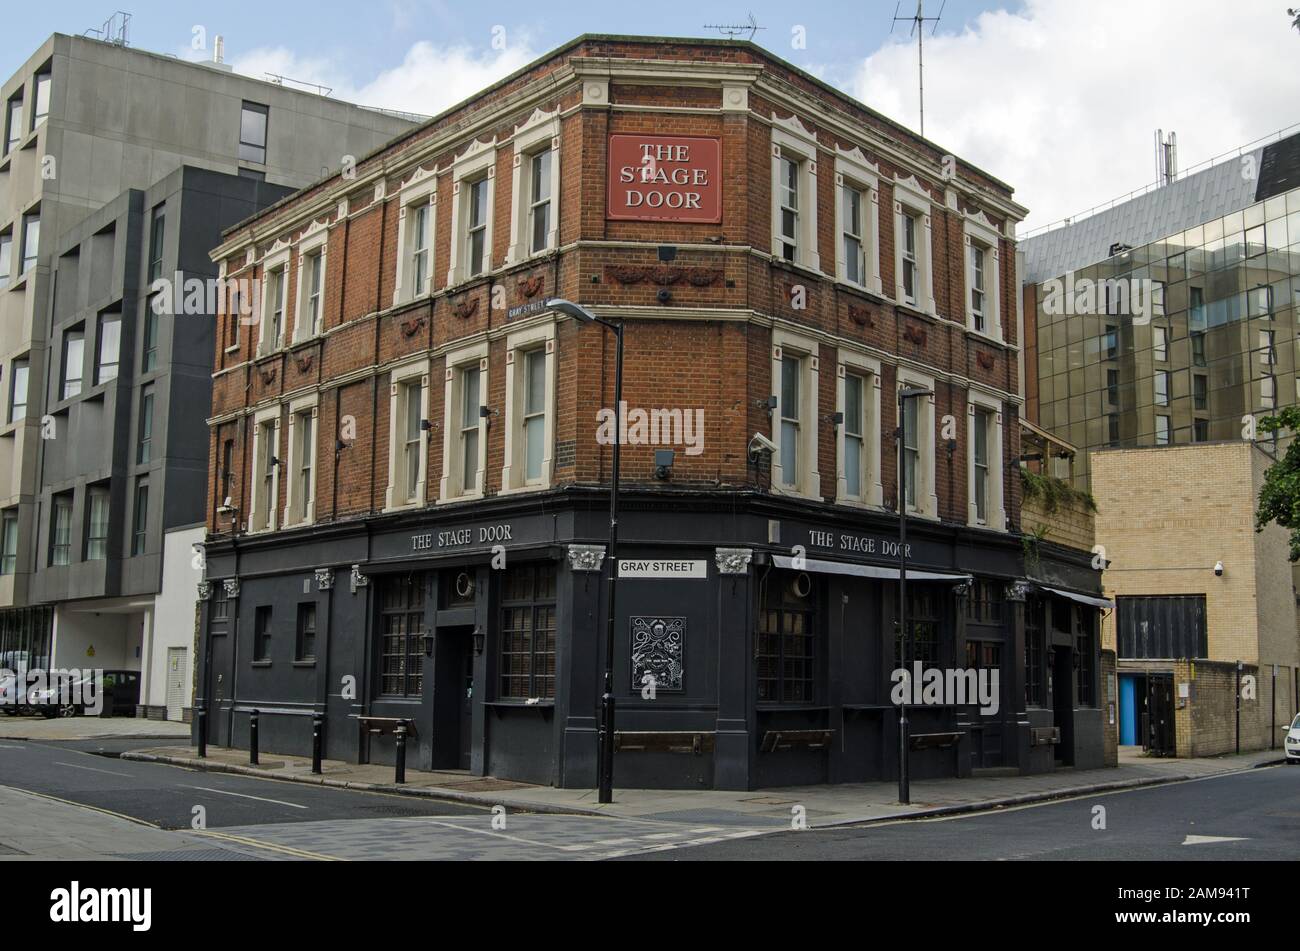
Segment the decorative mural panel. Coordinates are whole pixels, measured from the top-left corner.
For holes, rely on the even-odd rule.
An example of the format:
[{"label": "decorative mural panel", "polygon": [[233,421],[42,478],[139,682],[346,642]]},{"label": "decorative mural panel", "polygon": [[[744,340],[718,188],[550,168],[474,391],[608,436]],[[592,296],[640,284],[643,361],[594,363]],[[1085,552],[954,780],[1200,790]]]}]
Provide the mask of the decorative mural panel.
[{"label": "decorative mural panel", "polygon": [[684,647],[685,617],[649,617],[635,616],[630,619],[631,629],[632,688],[639,692],[645,685],[645,674],[652,674],[656,691],[680,691],[684,689]]}]

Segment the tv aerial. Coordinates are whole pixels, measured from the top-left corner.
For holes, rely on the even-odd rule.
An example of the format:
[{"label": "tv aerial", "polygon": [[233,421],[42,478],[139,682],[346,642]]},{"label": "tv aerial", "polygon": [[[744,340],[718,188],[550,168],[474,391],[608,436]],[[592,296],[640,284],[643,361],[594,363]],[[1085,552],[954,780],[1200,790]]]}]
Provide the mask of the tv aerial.
[{"label": "tv aerial", "polygon": [[[933,22],[932,35],[934,35],[946,4],[946,0],[941,5],[939,14],[931,18],[924,15],[923,0],[917,0],[915,14],[904,17],[898,16],[898,10],[901,5],[901,0],[896,5],[894,20],[894,26],[900,21],[908,21],[912,23],[911,31],[918,39],[918,75],[919,97],[920,133],[923,138],[925,133],[924,119],[923,41],[924,27],[926,22]],[[894,27],[891,25],[891,34]]]},{"label": "tv aerial", "polygon": [[759,25],[751,11],[748,16],[748,23],[742,24],[706,24],[703,28],[717,30],[725,36],[734,37],[740,36],[747,32],[749,33],[748,39],[752,41],[758,31],[767,28]]}]

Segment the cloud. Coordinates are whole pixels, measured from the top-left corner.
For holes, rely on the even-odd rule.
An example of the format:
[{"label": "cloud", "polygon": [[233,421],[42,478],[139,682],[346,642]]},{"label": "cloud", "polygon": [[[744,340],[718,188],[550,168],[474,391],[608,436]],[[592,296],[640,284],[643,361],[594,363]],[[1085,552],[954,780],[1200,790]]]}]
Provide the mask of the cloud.
[{"label": "cloud", "polygon": [[527,34],[505,32],[498,48],[493,48],[493,36],[487,34],[482,48],[464,44],[439,46],[429,41],[418,41],[409,48],[400,63],[369,78],[357,80],[349,76],[349,66],[328,56],[306,56],[286,47],[263,47],[236,55],[230,60],[236,73],[264,79],[269,74],[287,77],[299,83],[317,84],[331,89],[331,97],[360,104],[432,116],[467,98],[532,61],[537,55]]},{"label": "cloud", "polygon": [[[961,34],[925,37],[926,134],[931,140],[1010,184],[1032,213],[1020,232],[1075,214],[1155,181],[1154,131],[1177,131],[1180,166],[1184,169],[1298,121],[1300,39],[1279,6],[1269,0],[1180,0],[1179,4],[1107,0],[1028,0],[1020,12],[994,11],[981,14]],[[865,103],[913,128],[917,127],[916,43],[891,42],[863,60],[849,90]]]}]

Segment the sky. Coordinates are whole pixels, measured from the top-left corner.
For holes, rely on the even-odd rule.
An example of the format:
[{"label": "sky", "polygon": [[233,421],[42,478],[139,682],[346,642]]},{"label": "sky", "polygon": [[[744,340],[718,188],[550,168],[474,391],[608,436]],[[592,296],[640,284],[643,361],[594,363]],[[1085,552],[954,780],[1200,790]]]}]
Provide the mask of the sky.
[{"label": "sky", "polygon": [[[933,142],[1010,184],[1031,213],[1019,233],[1057,221],[1152,183],[1156,177],[1154,130],[1176,131],[1183,170],[1300,122],[1300,31],[1291,26],[1284,0],[925,0],[925,15],[943,17],[924,26],[926,133]],[[329,87],[336,98],[431,116],[583,32],[718,37],[710,25],[758,21],[755,42],[896,120],[918,129],[917,46],[911,23],[892,19],[915,14],[914,0],[858,0],[854,3],[696,2],[691,3],[527,2],[484,0],[469,4],[431,0],[318,0],[292,3],[131,0],[130,45],[187,58],[209,59],[214,36],[224,36],[226,60],[239,72],[265,79],[267,72]],[[101,25],[113,10],[85,0],[62,0],[56,5],[20,4],[7,11],[0,43],[0,76],[8,77],[53,32],[79,34]]]}]

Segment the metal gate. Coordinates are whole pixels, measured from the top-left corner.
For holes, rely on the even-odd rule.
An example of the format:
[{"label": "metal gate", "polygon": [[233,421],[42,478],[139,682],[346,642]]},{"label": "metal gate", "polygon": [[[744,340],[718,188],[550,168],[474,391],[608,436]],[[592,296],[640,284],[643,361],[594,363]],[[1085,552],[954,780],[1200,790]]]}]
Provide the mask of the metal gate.
[{"label": "metal gate", "polygon": [[1176,756],[1176,746],[1172,673],[1149,673],[1147,677],[1147,685],[1145,709],[1144,749],[1156,756]]},{"label": "metal gate", "polygon": [[187,649],[182,647],[173,647],[168,649],[168,657],[166,677],[166,697],[167,719],[171,721],[182,721],[185,702],[186,671]]}]

